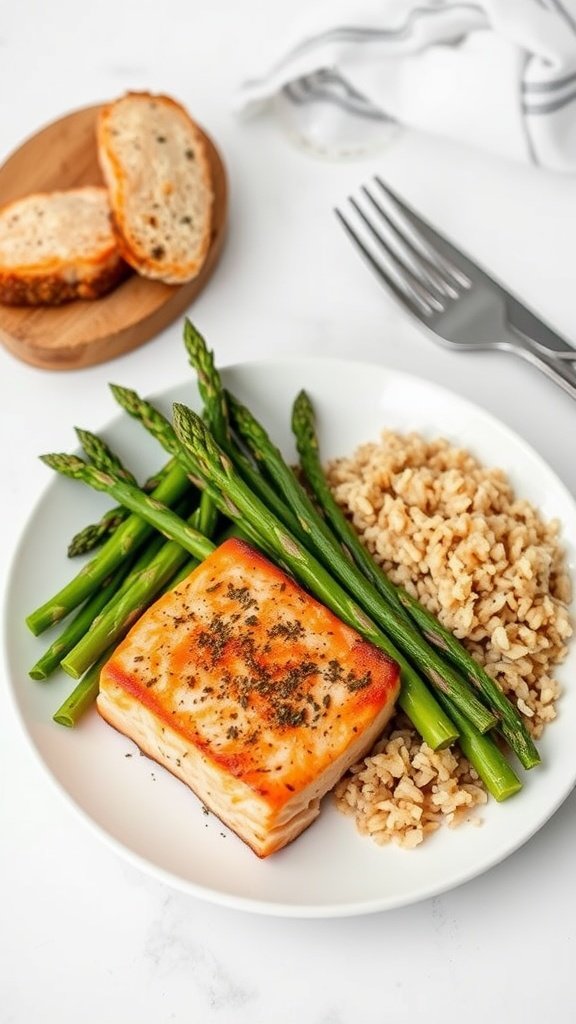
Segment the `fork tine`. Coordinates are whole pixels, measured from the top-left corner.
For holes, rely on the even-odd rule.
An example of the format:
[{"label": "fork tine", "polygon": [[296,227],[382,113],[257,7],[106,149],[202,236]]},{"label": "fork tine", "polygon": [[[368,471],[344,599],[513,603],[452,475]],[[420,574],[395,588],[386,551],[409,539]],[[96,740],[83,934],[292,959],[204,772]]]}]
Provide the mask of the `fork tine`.
[{"label": "fork tine", "polygon": [[378,277],[382,279],[404,306],[408,306],[419,315],[430,316],[434,312],[432,307],[399,273],[400,283],[397,282],[381,263],[377,260],[346,218],[339,208],[335,208],[334,212],[345,230]]},{"label": "fork tine", "polygon": [[426,287],[423,281],[419,280],[408,265],[397,254],[375,225],[366,214],[353,196],[348,196],[349,201],[358,216],[368,229],[390,261],[402,279],[406,281],[416,293],[420,294],[421,298],[434,309],[441,312],[445,308],[437,296],[435,290],[431,291]]},{"label": "fork tine", "polygon": [[348,201],[355,210],[368,229],[379,246],[401,275],[416,292],[420,293],[425,302],[439,312],[443,312],[444,306],[439,296],[438,288],[430,288],[429,283],[418,276],[406,258],[394,249],[384,237],[353,196],[348,196]]},{"label": "fork tine", "polygon": [[468,276],[458,264],[469,262],[464,255],[443,236],[424,220],[410,207],[376,174],[375,181],[394,206],[396,214],[411,230],[414,243],[421,247],[425,256],[440,267],[463,288],[469,289],[472,282]]},{"label": "fork tine", "polygon": [[394,221],[366,185],[362,185],[361,189],[391,233],[393,238],[399,242],[401,247],[397,254],[404,264],[414,271],[426,284],[443,297],[448,297],[454,299],[458,297],[458,291],[451,282],[451,278],[447,275],[443,278],[438,270],[438,266],[434,266],[430,260],[423,252],[418,250],[411,240]]}]

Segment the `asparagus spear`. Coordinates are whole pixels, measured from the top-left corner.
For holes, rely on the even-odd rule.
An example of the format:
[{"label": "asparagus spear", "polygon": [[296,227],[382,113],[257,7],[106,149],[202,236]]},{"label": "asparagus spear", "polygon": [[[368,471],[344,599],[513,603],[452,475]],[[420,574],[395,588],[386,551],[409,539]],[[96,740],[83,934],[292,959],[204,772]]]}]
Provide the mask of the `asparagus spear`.
[{"label": "asparagus spear", "polygon": [[53,715],[53,720],[59,724],[69,727],[74,727],[87,709],[94,703],[99,691],[99,681],[102,668],[112,653],[113,648],[109,647],[92,666]]},{"label": "asparagus spear", "polygon": [[[82,568],[75,578],[51,598],[27,617],[26,622],[33,633],[37,635],[63,618],[96,590],[116,569],[127,556],[136,552],[152,531],[152,527],[138,516],[133,515],[123,523],[95,557]],[[189,486],[188,478],[179,465],[173,463],[169,470],[153,493],[151,497],[167,504],[173,504],[183,495]]]},{"label": "asparagus spear", "polygon": [[[174,582],[172,568],[185,562],[181,575],[188,574],[196,560],[188,560],[178,544],[168,542],[150,564],[149,569],[140,573],[132,586],[109,610],[115,616],[112,623],[110,615],[102,615],[99,629],[87,635],[89,646],[100,636],[100,647],[93,647],[87,660],[93,662],[94,655],[98,656],[104,646],[103,654],[88,670],[77,687],[55,714],[54,719],[64,725],[73,725],[81,714],[93,701],[98,691],[98,680],[102,665],[109,655],[113,641],[120,639],[125,633],[133,620],[136,607],[140,612],[150,598],[153,585],[161,579],[163,584],[171,577],[171,586]],[[177,516],[159,508],[156,503],[144,502],[144,507],[140,507],[138,497],[141,492],[130,486],[131,497],[134,507],[153,515],[156,522],[165,513],[162,523],[167,532],[174,529]],[[205,557],[215,546],[198,535],[195,531],[190,531],[186,538],[191,548],[197,550],[201,558]],[[75,463],[69,468],[82,479],[86,478]],[[104,485],[105,481],[100,474],[98,486]],[[505,777],[506,763],[499,773]],[[183,533],[177,529],[180,541]],[[125,500],[127,496],[124,492],[121,499]],[[491,772],[497,776],[496,768]],[[444,736],[443,745],[448,741]],[[434,715],[434,705],[430,708]],[[151,509],[150,504],[157,506]],[[77,671],[81,668],[78,662]]]},{"label": "asparagus spear", "polygon": [[[391,642],[368,618],[363,611],[327,572],[321,564],[287,532],[268,509],[249,491],[224,452],[218,447],[199,417],[184,406],[176,404],[174,408],[174,421],[176,430],[183,443],[190,449],[196,462],[206,477],[212,479],[222,491],[227,493],[238,510],[238,516],[254,524],[260,533],[282,556],[300,581],[326,605],[368,640],[393,657],[403,667],[407,663]],[[463,749],[493,794],[500,800],[517,792],[521,785],[514,772],[494,743],[475,729],[474,725],[457,709],[458,723],[464,722],[463,735]],[[439,690],[439,696],[444,707],[448,708],[448,698]],[[406,686],[406,676],[403,689],[408,689],[412,698],[417,699],[416,690]],[[431,696],[417,676],[417,681],[432,700]],[[433,731],[436,721],[426,723]],[[425,731],[420,733],[429,742]]]},{"label": "asparagus spear", "polygon": [[481,734],[460,712],[448,702],[444,694],[438,693],[438,699],[450,714],[459,730],[458,742],[464,754],[475,769],[490,793],[500,802],[516,794],[522,787],[521,782],[499,748],[490,735]]},{"label": "asparagus spear", "polygon": [[396,607],[401,609],[395,586],[380,569],[341,510],[333,496],[320,461],[319,448],[313,407],[306,393],[301,390],[294,402],[292,412],[292,428],[300,461],[300,465],[319,506],[326,515],[336,535],[367,578],[383,597]]},{"label": "asparagus spear", "polygon": [[[175,541],[162,542],[159,549],[147,563],[130,574],[125,585],[94,621],[91,628],[61,662],[61,667],[70,675],[78,679],[106,649],[116,642],[142,613],[179,569],[190,561],[188,552]],[[190,521],[196,516],[193,512]]]},{"label": "asparagus spear", "polygon": [[[68,547],[68,557],[74,557],[85,554],[92,550],[116,529],[128,516],[129,512],[121,506],[117,507],[107,511],[98,523],[88,525],[73,537]],[[125,478],[136,484],[133,475],[126,470],[118,457],[100,437],[80,428],[74,428],[86,455],[98,468],[116,470],[118,475],[128,474]]]},{"label": "asparagus spear", "polygon": [[[70,558],[86,554],[93,550],[112,534],[119,525],[127,519],[130,514],[129,510],[121,506],[116,506],[104,513],[98,523],[88,525],[78,532],[69,543],[67,553]],[[171,464],[167,463],[160,471],[146,480],[141,488],[147,493],[152,493],[170,469]]]},{"label": "asparagus spear", "polygon": [[[145,561],[138,562],[115,597],[109,602],[93,623],[91,628],[61,663],[63,670],[78,679],[89,667],[102,651],[121,638],[132,624],[161,592],[185,578],[200,561],[190,558],[189,554],[178,542],[159,539],[159,545]],[[190,514],[188,521],[195,528],[200,508]],[[177,515],[185,514],[186,508],[180,505],[176,510]],[[213,517],[206,525],[213,531],[216,521]]]},{"label": "asparagus spear", "polygon": [[205,409],[208,426],[216,440],[225,449],[231,438],[225,394],[221,383],[220,376],[214,364],[213,352],[209,350],[202,336],[187,317],[184,326],[184,343],[191,364],[197,373],[198,387]]},{"label": "asparagus spear", "polygon": [[[115,602],[114,612],[116,619],[115,628],[107,634],[108,642],[97,661],[92,664],[77,686],[53,716],[55,721],[66,726],[74,726],[82,713],[93,703],[97,694],[101,669],[113,649],[112,640],[118,640],[126,633],[133,618],[130,613],[134,610],[137,598],[141,598],[140,610],[151,592],[147,589],[151,581],[151,574],[145,571],[138,576],[131,588],[126,590],[124,600]],[[478,750],[469,748],[472,741],[467,738],[473,736],[484,758],[481,767],[488,786],[499,800],[515,791],[519,784],[494,745],[486,738],[479,735],[464,721],[465,734],[468,741],[466,751],[472,760],[479,759]],[[172,567],[178,561],[181,567],[175,579],[172,573],[166,572],[166,577],[170,577],[170,586],[175,585],[178,580],[188,574],[196,563],[196,559],[186,559],[180,548],[176,554],[177,545],[169,541],[150,564],[149,569],[161,562],[166,567],[169,560]],[[214,545],[204,544],[193,533],[189,539],[193,547],[199,544],[203,558]],[[137,504],[136,496],[139,492],[135,488],[134,504]],[[74,473],[78,473],[80,467],[74,466]],[[162,576],[164,585],[167,580]],[[103,625],[105,617],[101,616]],[[103,629],[102,636],[107,635]],[[123,616],[122,611],[129,613]]]},{"label": "asparagus spear", "polygon": [[127,469],[118,456],[101,437],[85,429],[76,427],[75,431],[87,458],[99,469],[110,472],[118,478],[137,486],[137,482],[132,472]]},{"label": "asparagus spear", "polygon": [[524,768],[529,769],[541,764],[541,757],[527,728],[520,714],[493,679],[487,673],[482,665],[474,659],[455,636],[439,622],[435,616],[403,588],[398,587],[398,598],[410,614],[428,640],[444,651],[472,683],[476,685],[498,714],[500,719],[498,728],[519,759]]},{"label": "asparagus spear", "polygon": [[403,588],[395,586],[373,559],[336,502],[329,487],[320,458],[313,406],[305,392],[301,391],[294,402],[292,418],[292,427],[305,476],[319,504],[342,542],[351,554],[359,567],[373,585],[392,606],[406,609],[428,640],[448,656],[469,681],[480,689],[486,699],[499,716],[499,729],[518,757],[524,768],[529,769],[540,763],[540,755],[520,715],[493,680],[453,634],[442,625],[433,614]]},{"label": "asparagus spear", "polygon": [[[215,528],[218,514],[217,506],[207,491],[202,491],[199,509],[194,525],[201,532],[211,536]],[[221,436],[226,429],[226,416],[224,410],[218,410],[216,401],[215,403],[210,396],[209,404],[204,401],[204,415],[212,430]]]},{"label": "asparagus spear", "polygon": [[[295,535],[305,542],[305,534],[289,506],[261,475],[257,469],[234,442],[231,431],[227,398],[213,355],[199,331],[187,320],[185,324],[184,339],[190,361],[197,373],[199,389],[215,438],[232,459],[236,467],[248,485]],[[402,670],[404,685],[399,702],[419,732],[428,737],[435,749],[447,746],[456,738],[456,731],[447,717],[442,712],[410,663],[402,659]],[[240,532],[254,545],[263,549],[279,562],[278,554],[266,547],[262,539],[250,524],[243,520]],[[436,722],[435,730],[431,735],[431,725]],[[149,411],[147,418],[151,423]]]},{"label": "asparagus spear", "polygon": [[184,341],[190,362],[197,373],[199,391],[205,407],[208,426],[217,442],[232,459],[240,474],[249,486],[289,529],[305,543],[306,538],[297,519],[279,494],[262,475],[257,467],[236,442],[230,423],[226,392],[223,386],[220,374],[215,365],[213,352],[209,350],[203,337],[187,318],[184,330]]},{"label": "asparagus spear", "polygon": [[[160,444],[167,451],[175,457],[194,481],[198,483],[200,478],[200,473],[190,453],[180,443],[173,427],[167,417],[149,402],[138,395],[134,390],[116,385],[109,385],[117,401],[128,414],[137,419]],[[209,484],[203,483],[204,491],[210,498],[212,505],[221,509],[228,516],[228,511],[221,498],[211,489]],[[250,531],[250,527],[246,523],[246,531],[251,537],[252,542],[258,546],[258,539],[254,531]],[[199,524],[195,521],[194,526],[199,529]]]},{"label": "asparagus spear", "polygon": [[179,457],[182,453],[172,425],[166,416],[151,403],[139,396],[137,392],[132,389],[116,384],[110,384],[110,389],[115,399],[124,411],[137,420],[156,438],[165,450],[175,457]]},{"label": "asparagus spear", "polygon": [[[104,513],[99,522],[85,527],[72,538],[67,551],[68,557],[75,557],[86,554],[95,548],[121,524],[130,515],[129,511],[121,506],[117,506]],[[75,428],[78,437],[86,455],[98,468],[109,470],[129,482],[136,483],[133,474],[126,469],[119,458],[100,437],[86,430]],[[160,474],[156,474],[143,485],[143,489],[149,493],[159,484]]]},{"label": "asparagus spear", "polygon": [[[99,681],[102,668],[113,652],[116,644],[112,644],[87,671],[77,685],[53,715],[53,720],[59,724],[69,727],[74,727],[84,713],[94,702],[99,691]],[[198,564],[196,559],[190,558],[182,565],[177,573],[168,582],[165,586],[165,590],[171,589],[188,576],[193,569]],[[116,642],[119,642],[128,631],[130,624],[127,623],[124,630],[119,634]]]},{"label": "asparagus spear", "polygon": [[[140,558],[114,602],[109,603],[106,609],[106,619],[103,613],[98,621],[94,621],[94,631],[99,630],[102,637],[108,637],[109,645],[102,650],[102,643],[95,642],[95,635],[90,637],[91,651],[86,659],[87,663],[92,661],[94,655],[99,654],[96,661],[91,664],[76,687],[52,717],[61,725],[74,726],[89,707],[97,695],[100,673],[118,642],[124,638],[136,616],[155,599],[159,591],[164,592],[171,589],[187,578],[198,563],[198,558],[191,558],[172,542],[167,542],[159,549],[152,550],[156,540],[148,548],[149,555],[147,560]],[[175,572],[169,571],[176,565]],[[76,657],[80,654],[77,648]],[[76,671],[80,664],[79,658]]]},{"label": "asparagus spear", "polygon": [[[198,386],[204,407],[204,415],[212,433],[221,444],[225,446],[229,438],[229,425],[223,390],[217,386],[218,381],[215,375],[213,356],[206,346],[203,338],[186,317],[184,331],[184,340],[191,364],[197,373]],[[196,527],[202,532],[208,532],[217,514],[216,504],[207,492],[203,490]]]},{"label": "asparagus spear", "polygon": [[428,742],[436,748],[450,743],[456,738],[456,731],[404,657],[392,643],[304,546],[289,533],[269,509],[251,492],[234,467],[228,456],[218,447],[200,418],[184,406],[175,405],[174,409],[175,427],[183,444],[189,447],[193,458],[205,476],[228,498],[231,518],[239,522],[241,529],[246,522],[255,530],[268,551],[272,551],[316,597],[329,607],[342,619],[399,663],[406,674],[404,692],[400,699],[407,704],[406,710],[412,715],[416,709],[419,713],[419,724]]},{"label": "asparagus spear", "polygon": [[295,514],[308,539],[308,546],[314,550],[320,559],[377,625],[393,638],[402,652],[422,671],[436,689],[441,689],[483,733],[494,726],[497,719],[476,696],[466,680],[461,678],[426,641],[408,616],[385,601],[354,563],[346,557],[334,535],[315,507],[263,427],[244,405],[228,393],[227,400],[236,428],[256,459],[263,464]]},{"label": "asparagus spear", "polygon": [[[140,518],[169,538],[177,541],[181,546],[201,560],[206,557],[214,548],[206,536],[197,529],[195,513],[191,524],[187,524],[154,496],[148,497],[141,489],[120,481],[88,464],[76,456],[63,453],[54,453],[40,457],[46,464],[61,474],[85,483],[97,490],[104,491],[118,498]],[[228,519],[238,515],[238,511],[230,500],[208,484],[201,483],[216,505]],[[242,523],[244,531],[254,544],[270,555],[270,550],[249,523]],[[181,453],[183,464],[189,464],[198,482],[198,470],[190,456],[182,449]],[[181,448],[175,433],[173,443]]]},{"label": "asparagus spear", "polygon": [[[134,390],[111,384],[110,387],[114,396],[123,409],[130,415],[139,421],[152,436],[179,462],[183,469],[194,482],[200,483],[200,473],[190,453],[181,445],[174,429],[167,417],[149,402],[138,395]],[[228,515],[226,503],[209,485],[204,482],[202,484],[203,492],[209,496],[214,507],[219,507],[224,515]],[[210,535],[212,531],[199,529],[199,520],[193,524],[198,531]],[[215,525],[212,520],[211,527]]]},{"label": "asparagus spear", "polygon": [[88,464],[76,455],[61,453],[51,453],[40,457],[43,461],[58,473],[85,483],[97,490],[109,493],[139,516],[147,523],[169,538],[175,540],[197,557],[204,558],[214,550],[214,544],[186,523],[156,496],[148,496],[140,489]]},{"label": "asparagus spear", "polygon": [[203,491],[200,498],[200,503],[196,511],[191,525],[193,525],[198,531],[206,536],[211,536],[215,530],[218,514],[218,509],[209,494]]},{"label": "asparagus spear", "polygon": [[117,591],[118,587],[129,568],[130,563],[127,559],[120,568],[102,588],[93,594],[59,636],[53,642],[29,671],[30,677],[36,680],[46,680],[58,667],[62,659],[78,642],[87,631],[97,616],[108,603]]},{"label": "asparagus spear", "polygon": [[[127,413],[141,422],[147,431],[159,441],[163,448],[178,459],[195,481],[198,473],[190,454],[182,449],[171,423],[165,416],[148,401],[140,397],[134,390],[116,385],[110,385],[114,397]],[[264,502],[296,535],[300,532],[298,523],[278,494],[264,479],[243,452],[231,441],[229,447],[223,446],[252,490],[259,495]],[[212,363],[211,392],[218,388],[222,391],[219,376]],[[204,374],[208,374],[210,363],[204,358],[202,364]]]},{"label": "asparagus spear", "polygon": [[[215,548],[212,543],[156,501],[150,501],[140,490],[122,482],[117,482],[108,474],[101,473],[74,456],[61,455],[48,457],[48,462],[55,468],[99,489],[103,489],[115,495],[123,502],[179,543],[199,559],[205,558]],[[457,734],[452,724],[435,702],[423,683],[416,676],[415,687],[410,691],[409,701],[418,711],[424,736],[435,750],[452,742]],[[231,518],[241,520],[242,528],[246,524],[239,510],[229,495],[222,495],[214,488],[211,492],[217,500],[221,509]],[[392,644],[382,638],[381,647],[393,656],[396,652]],[[278,551],[278,544],[268,544],[265,538],[265,549],[269,554],[270,548]],[[357,609],[359,622],[369,623],[361,610]],[[248,523],[249,529],[261,538],[261,530]],[[344,601],[349,602],[348,595],[343,594]],[[280,561],[287,562],[283,557],[280,550]],[[418,685],[423,692],[417,693]],[[350,601],[351,610],[355,607]],[[376,628],[369,624],[376,633]]]},{"label": "asparagus spear", "polygon": [[[32,679],[44,680],[58,668],[62,661],[76,646],[93,626],[101,612],[130,585],[130,580],[150,562],[164,542],[158,535],[149,541],[133,566],[130,558],[125,559],[107,583],[93,594],[59,636],[44,653],[29,672]],[[76,430],[87,454],[92,452],[101,465],[110,464],[128,480],[135,480],[133,476],[111,452],[97,436],[87,431]],[[190,502],[184,502],[181,507],[186,508]]]},{"label": "asparagus spear", "polygon": [[89,524],[76,533],[72,538],[67,549],[68,558],[72,558],[87,554],[92,551],[105,541],[129,516],[129,511],[120,506],[116,506],[105,512],[98,522]]}]

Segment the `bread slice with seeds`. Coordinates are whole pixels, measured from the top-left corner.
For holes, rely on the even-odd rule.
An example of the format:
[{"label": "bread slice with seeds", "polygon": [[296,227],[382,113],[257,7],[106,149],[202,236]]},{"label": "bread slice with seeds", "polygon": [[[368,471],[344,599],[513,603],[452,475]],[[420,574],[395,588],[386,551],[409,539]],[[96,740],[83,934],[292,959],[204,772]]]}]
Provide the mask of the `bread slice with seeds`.
[{"label": "bread slice with seeds", "polygon": [[80,188],[44,193],[36,193],[14,201],[0,209],[0,303],[11,305],[58,305],[76,299],[96,299],[110,291],[129,271],[122,258],[110,223],[110,210],[106,188],[89,186]]},{"label": "bread slice with seeds", "polygon": [[114,226],[122,256],[141,275],[173,284],[183,283],[196,277],[204,262],[210,245],[213,197],[210,167],[204,137],[185,109],[168,96],[138,92],[128,94],[104,106],[99,113],[97,132],[99,161],[109,192]]}]

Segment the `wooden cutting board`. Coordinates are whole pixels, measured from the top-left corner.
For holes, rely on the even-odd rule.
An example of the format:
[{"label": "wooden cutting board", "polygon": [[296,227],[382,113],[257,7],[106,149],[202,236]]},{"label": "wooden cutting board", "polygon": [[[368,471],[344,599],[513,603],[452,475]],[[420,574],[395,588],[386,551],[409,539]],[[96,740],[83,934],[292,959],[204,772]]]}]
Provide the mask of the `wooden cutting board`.
[{"label": "wooden cutting board", "polygon": [[[222,248],[227,216],[228,193],[225,166],[212,140],[204,133],[212,172],[215,197],[212,240],[202,271],[193,281],[181,286],[171,286],[133,274],[108,295],[95,301],[78,300],[56,308],[40,307],[35,308],[0,306],[0,340],[15,356],[37,367],[58,370],[77,369],[106,361],[133,349],[151,338],[184,313],[205,286],[216,265]],[[0,168],[0,205],[33,192],[103,183],[96,152],[95,125],[99,106],[94,106],[76,111],[52,123],[26,141]]]}]

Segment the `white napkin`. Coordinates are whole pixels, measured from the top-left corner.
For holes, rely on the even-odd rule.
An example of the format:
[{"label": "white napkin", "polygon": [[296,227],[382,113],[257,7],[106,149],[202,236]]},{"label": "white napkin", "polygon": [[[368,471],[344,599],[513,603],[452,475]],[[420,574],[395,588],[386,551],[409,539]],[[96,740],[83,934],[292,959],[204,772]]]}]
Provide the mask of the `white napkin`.
[{"label": "white napkin", "polygon": [[576,169],[576,0],[359,0],[334,0],[311,4],[306,17],[255,72],[239,89],[234,104],[237,111],[249,115],[271,105],[282,112],[303,144],[332,156],[354,155],[378,147],[389,137],[391,124],[398,123],[466,142],[506,156],[523,159],[565,173]]}]

